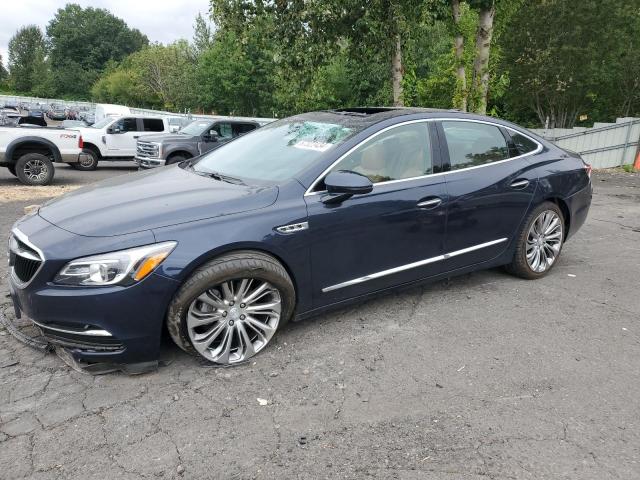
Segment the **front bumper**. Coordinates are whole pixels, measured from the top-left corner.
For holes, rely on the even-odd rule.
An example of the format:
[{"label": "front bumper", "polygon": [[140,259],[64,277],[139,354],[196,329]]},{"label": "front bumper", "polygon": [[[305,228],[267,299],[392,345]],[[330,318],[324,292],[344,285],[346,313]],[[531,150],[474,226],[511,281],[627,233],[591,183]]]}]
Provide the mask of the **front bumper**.
[{"label": "front bumper", "polygon": [[165,159],[157,158],[152,158],[135,156],[134,160],[137,164],[139,168],[147,169],[159,167],[163,166],[167,163]]},{"label": "front bumper", "polygon": [[61,161],[65,163],[78,163],[82,161],[85,161],[89,159],[88,155],[84,153],[81,153],[77,154],[61,154]]},{"label": "front bumper", "polygon": [[[51,280],[68,260],[99,251],[111,251],[148,243],[150,233],[140,233],[130,237],[84,237],[67,232],[48,223],[38,215],[21,219],[13,230],[20,233],[22,245],[32,256],[38,254],[42,260],[40,266],[24,269],[24,261],[19,268],[15,260],[8,279],[10,292],[17,318],[24,317],[36,325],[47,343],[67,352],[74,362],[93,368],[97,365],[108,366],[112,369],[125,365],[129,371],[137,365],[157,364],[163,326],[167,307],[179,285],[176,281],[154,272],[140,282],[130,286],[78,287],[54,285]],[[32,275],[26,280],[24,274]],[[70,244],[74,248],[70,254]]]}]

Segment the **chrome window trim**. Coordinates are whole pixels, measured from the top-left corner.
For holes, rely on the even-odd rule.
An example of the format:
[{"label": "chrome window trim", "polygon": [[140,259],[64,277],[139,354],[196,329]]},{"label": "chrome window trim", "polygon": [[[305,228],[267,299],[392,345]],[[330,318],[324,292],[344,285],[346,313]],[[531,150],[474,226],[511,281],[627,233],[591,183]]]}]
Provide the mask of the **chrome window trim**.
[{"label": "chrome window trim", "polygon": [[81,331],[64,329],[57,327],[52,327],[45,324],[40,323],[32,319],[30,319],[34,324],[40,328],[57,332],[62,333],[78,335],[93,336],[108,337],[112,337],[111,333],[105,330],[101,329],[92,329]]},{"label": "chrome window trim", "polygon": [[321,292],[325,293],[342,288],[354,285],[375,279],[390,275],[447,259],[504,242],[508,240],[506,237],[476,245],[452,252],[397,267],[377,272],[323,288]]},{"label": "chrome window trim", "polygon": [[520,131],[510,127],[484,120],[455,118],[431,118],[427,119],[420,119],[407,121],[386,127],[360,142],[343,154],[319,175],[305,192],[304,197],[327,193],[325,190],[314,192],[313,190],[318,183],[341,161],[355,150],[366,142],[391,129],[406,125],[417,123],[424,123],[440,121],[453,121],[477,123],[485,124],[500,128],[504,128],[511,131],[524,136],[536,144],[537,148],[533,151],[524,154],[498,161],[480,165],[453,170],[414,177],[386,181],[373,184],[374,189],[378,186],[410,181],[460,172],[491,166],[533,155],[540,153],[544,148],[542,144],[535,139]]},{"label": "chrome window trim", "polygon": [[[29,285],[38,274],[42,268],[45,262],[45,257],[43,252],[39,248],[29,241],[28,236],[16,228],[11,229],[11,233],[19,239],[23,243],[30,247],[40,255],[40,265],[36,271],[28,282],[24,282],[20,281],[14,273],[14,267],[12,266],[10,270],[11,277],[18,288],[22,289]],[[17,255],[19,253],[13,252]]]}]

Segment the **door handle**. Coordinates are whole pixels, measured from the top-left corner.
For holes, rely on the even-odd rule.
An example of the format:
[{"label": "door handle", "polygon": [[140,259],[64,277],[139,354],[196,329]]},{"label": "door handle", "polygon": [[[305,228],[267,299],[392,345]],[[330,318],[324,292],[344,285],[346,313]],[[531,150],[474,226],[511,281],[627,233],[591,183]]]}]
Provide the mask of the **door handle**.
[{"label": "door handle", "polygon": [[529,180],[523,179],[519,180],[517,180],[511,183],[509,187],[516,189],[522,189],[526,188],[529,184]]},{"label": "door handle", "polygon": [[433,209],[437,207],[442,203],[442,199],[437,197],[435,197],[418,203],[417,206],[422,209]]},{"label": "door handle", "polygon": [[139,137],[139,135],[135,136],[133,136],[134,139],[138,139]]}]

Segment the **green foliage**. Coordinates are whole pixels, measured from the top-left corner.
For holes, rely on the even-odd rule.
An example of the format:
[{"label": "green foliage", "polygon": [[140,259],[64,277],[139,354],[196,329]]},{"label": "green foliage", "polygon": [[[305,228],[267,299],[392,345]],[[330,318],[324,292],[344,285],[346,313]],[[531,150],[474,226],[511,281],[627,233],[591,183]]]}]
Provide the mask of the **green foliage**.
[{"label": "green foliage", "polygon": [[49,23],[46,30],[50,46],[49,57],[52,80],[52,88],[56,95],[80,98],[88,98],[92,84],[97,80],[109,61],[113,60],[118,61],[141,48],[148,43],[147,37],[136,29],[130,29],[125,22],[104,9],[88,7],[84,9],[76,4],[68,4],[63,8],[59,9],[54,17]]},{"label": "green foliage", "polygon": [[44,60],[45,42],[42,32],[37,26],[33,25],[21,27],[11,39],[8,46],[9,80],[9,85],[17,92],[30,94],[34,85],[34,81],[38,80],[36,73],[41,70],[41,65]]}]

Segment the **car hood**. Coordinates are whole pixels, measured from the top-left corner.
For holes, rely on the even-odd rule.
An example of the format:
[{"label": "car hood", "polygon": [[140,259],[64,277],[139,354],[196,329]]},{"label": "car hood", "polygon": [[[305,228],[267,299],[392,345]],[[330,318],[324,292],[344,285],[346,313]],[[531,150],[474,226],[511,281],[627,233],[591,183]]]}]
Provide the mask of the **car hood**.
[{"label": "car hood", "polygon": [[144,141],[161,143],[164,142],[176,143],[183,142],[192,142],[194,138],[193,136],[184,134],[152,134],[150,135],[146,135],[140,136],[140,140]]},{"label": "car hood", "polygon": [[114,236],[220,216],[249,211],[266,207],[274,203],[278,193],[277,187],[264,187],[236,185],[201,176],[182,169],[178,165],[112,178],[75,191],[44,204],[38,213],[43,219],[70,232],[86,236]]}]

